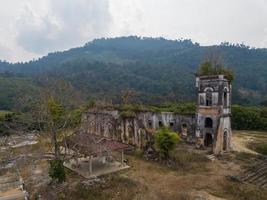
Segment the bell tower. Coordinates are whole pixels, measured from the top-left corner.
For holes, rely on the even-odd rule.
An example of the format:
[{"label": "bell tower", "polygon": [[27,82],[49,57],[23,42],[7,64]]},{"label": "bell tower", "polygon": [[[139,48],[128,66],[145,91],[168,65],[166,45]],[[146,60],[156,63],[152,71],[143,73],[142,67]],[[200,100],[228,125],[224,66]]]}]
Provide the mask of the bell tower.
[{"label": "bell tower", "polygon": [[231,137],[232,133],[231,128],[231,83],[225,75],[209,75],[205,76],[197,76],[196,79],[197,101],[196,120],[196,130],[197,146],[199,147],[212,148],[214,154],[217,155],[230,150],[231,144]]}]

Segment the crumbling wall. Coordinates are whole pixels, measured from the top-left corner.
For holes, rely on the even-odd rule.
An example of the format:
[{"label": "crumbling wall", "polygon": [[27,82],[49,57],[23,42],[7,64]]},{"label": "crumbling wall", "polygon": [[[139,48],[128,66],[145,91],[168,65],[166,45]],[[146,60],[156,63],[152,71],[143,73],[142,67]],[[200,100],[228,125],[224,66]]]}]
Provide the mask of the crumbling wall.
[{"label": "crumbling wall", "polygon": [[90,134],[94,134],[118,140],[124,143],[130,144],[135,146],[142,147],[152,140],[152,133],[148,130],[155,130],[163,126],[169,127],[174,131],[178,133],[182,133],[188,141],[193,142],[195,138],[195,115],[181,115],[170,112],[163,112],[159,113],[153,112],[136,112],[134,116],[129,117],[125,117],[121,116],[119,110],[113,110],[111,111],[102,109],[104,110],[90,110],[83,115],[82,120],[82,127]]}]

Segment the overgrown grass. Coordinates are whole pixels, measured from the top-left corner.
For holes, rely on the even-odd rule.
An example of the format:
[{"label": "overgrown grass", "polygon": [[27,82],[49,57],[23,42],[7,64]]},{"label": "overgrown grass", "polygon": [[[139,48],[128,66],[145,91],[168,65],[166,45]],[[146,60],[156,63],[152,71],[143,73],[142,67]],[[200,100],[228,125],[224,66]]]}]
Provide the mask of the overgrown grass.
[{"label": "overgrown grass", "polygon": [[173,166],[171,166],[175,169],[186,171],[198,171],[198,172],[202,171],[206,171],[206,165],[209,160],[208,159],[205,155],[200,154],[186,150],[178,149],[174,151],[173,151],[171,155],[171,159],[173,160]]},{"label": "overgrown grass", "polygon": [[265,155],[267,155],[267,143],[263,142],[252,142],[250,143],[246,146],[249,146],[247,147],[257,152],[258,153]]},{"label": "overgrown grass", "polygon": [[123,200],[130,200],[134,198],[134,197],[137,193],[137,187],[138,183],[128,177],[124,175],[119,174],[115,174],[109,176],[105,178],[105,183],[103,184],[92,186],[85,186],[81,183],[77,184],[77,186],[70,192],[64,191],[58,194],[58,199],[66,200],[69,199],[73,199],[94,200],[106,200],[110,199]]},{"label": "overgrown grass", "polygon": [[242,152],[236,152],[235,155],[237,157],[234,157],[238,160],[243,161],[247,161],[252,160],[250,159],[256,157],[250,153]]},{"label": "overgrown grass", "polygon": [[231,182],[228,182],[222,185],[223,189],[221,192],[215,194],[218,196],[224,197],[231,200],[266,200],[267,198],[267,189],[261,188],[253,185],[247,184],[243,184]]}]

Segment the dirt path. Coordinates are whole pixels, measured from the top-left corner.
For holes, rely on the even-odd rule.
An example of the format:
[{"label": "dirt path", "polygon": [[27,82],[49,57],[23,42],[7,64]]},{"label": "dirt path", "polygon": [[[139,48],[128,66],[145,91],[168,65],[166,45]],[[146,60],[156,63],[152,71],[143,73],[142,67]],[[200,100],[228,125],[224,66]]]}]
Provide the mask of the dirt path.
[{"label": "dirt path", "polygon": [[244,135],[243,135],[239,133],[240,134],[233,134],[232,139],[232,145],[233,151],[249,153],[253,154],[257,154],[258,153],[254,151],[248,148],[247,149],[247,144],[250,142],[254,140],[254,138],[250,136]]},{"label": "dirt path", "polygon": [[232,146],[234,151],[240,152],[244,152],[254,154],[258,154],[258,153],[252,150],[247,147],[248,143],[258,141],[267,141],[267,134],[263,133],[264,132],[250,131],[235,131],[233,132],[232,141]]}]

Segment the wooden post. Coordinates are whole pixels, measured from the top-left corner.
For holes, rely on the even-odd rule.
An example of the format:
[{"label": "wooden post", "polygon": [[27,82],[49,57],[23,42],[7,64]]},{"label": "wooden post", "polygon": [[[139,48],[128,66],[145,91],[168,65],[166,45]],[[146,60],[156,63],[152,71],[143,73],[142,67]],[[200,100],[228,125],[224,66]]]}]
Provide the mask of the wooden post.
[{"label": "wooden post", "polygon": [[121,163],[123,166],[124,162],[124,150],[122,148],[121,153]]},{"label": "wooden post", "polygon": [[91,176],[92,172],[92,156],[90,156],[89,159],[89,173]]}]

